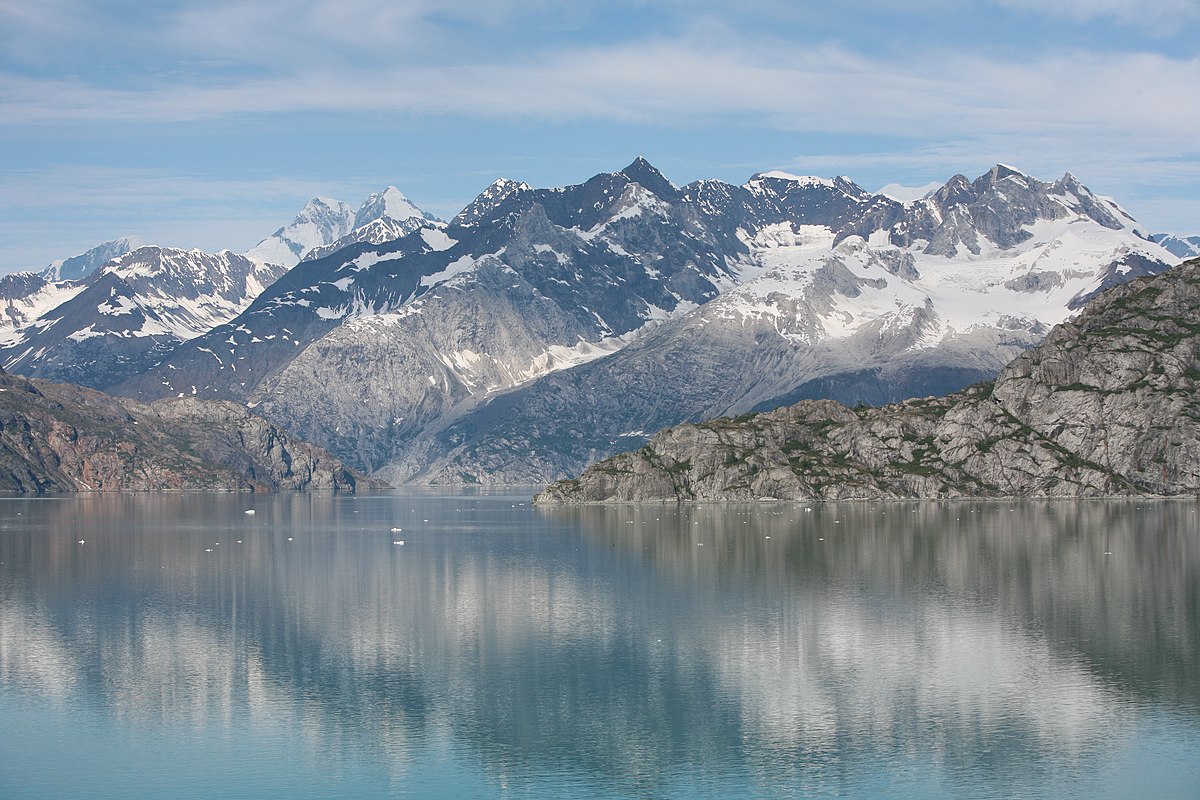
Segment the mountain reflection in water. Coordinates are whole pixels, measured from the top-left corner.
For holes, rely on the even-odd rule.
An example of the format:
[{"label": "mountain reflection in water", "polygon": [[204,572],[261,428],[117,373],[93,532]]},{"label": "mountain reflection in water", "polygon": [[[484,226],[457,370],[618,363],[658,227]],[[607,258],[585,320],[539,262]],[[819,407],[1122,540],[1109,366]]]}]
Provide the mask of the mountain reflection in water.
[{"label": "mountain reflection in water", "polygon": [[[1073,795],[1120,794],[1115,774],[1154,769],[1165,790],[1196,784],[1196,759],[1147,765],[1144,752],[1163,735],[1192,753],[1200,743],[1200,540],[1194,502],[867,503],[530,508],[525,496],[160,495],[0,501],[0,724],[35,713],[92,714],[127,743],[110,757],[137,764],[144,737],[196,738],[215,731],[246,731],[280,774],[242,776],[248,794],[317,776],[332,788],[353,782],[356,796],[435,796],[438,789],[529,796]],[[0,746],[0,785],[38,787],[19,737],[6,733]],[[173,771],[142,775],[146,792]],[[138,794],[132,777],[112,790]]]}]

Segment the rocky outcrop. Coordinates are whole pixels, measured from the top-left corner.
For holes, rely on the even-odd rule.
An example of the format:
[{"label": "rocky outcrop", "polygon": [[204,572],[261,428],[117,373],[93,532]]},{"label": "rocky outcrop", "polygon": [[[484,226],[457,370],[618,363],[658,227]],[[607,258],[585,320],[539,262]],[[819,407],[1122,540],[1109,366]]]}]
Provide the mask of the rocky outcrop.
[{"label": "rocky outcrop", "polygon": [[879,408],[850,408],[832,401],[808,401],[766,413],[681,425],[657,434],[646,447],[593,465],[577,479],[555,483],[537,497],[538,502],[636,501],[652,500],[855,499],[921,497],[1088,497],[1114,495],[1197,495],[1200,485],[1200,259],[1155,276],[1109,289],[1073,321],[1056,327],[1043,344],[1012,360],[994,383],[980,384],[944,398],[915,399]]},{"label": "rocky outcrop", "polygon": [[265,420],[232,403],[176,399],[147,404],[122,400],[83,387],[22,378],[0,372],[0,491],[35,493],[74,491],[213,490],[244,491],[380,488],[383,484],[349,470],[326,451],[293,438]]}]

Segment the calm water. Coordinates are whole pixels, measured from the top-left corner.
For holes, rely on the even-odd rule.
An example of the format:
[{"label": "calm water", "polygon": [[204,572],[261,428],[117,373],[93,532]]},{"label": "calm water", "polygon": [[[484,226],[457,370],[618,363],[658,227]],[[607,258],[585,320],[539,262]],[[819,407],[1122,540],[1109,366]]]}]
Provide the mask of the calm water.
[{"label": "calm water", "polygon": [[145,496],[0,501],[0,796],[5,798],[742,797],[1200,797],[1200,523],[1195,502],[861,504],[533,509],[526,496]]}]

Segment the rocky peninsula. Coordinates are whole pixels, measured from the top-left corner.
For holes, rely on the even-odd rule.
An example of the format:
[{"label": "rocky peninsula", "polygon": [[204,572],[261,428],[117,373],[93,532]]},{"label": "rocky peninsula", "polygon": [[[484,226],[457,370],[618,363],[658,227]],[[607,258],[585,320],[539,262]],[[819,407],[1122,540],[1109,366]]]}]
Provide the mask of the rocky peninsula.
[{"label": "rocky peninsula", "polygon": [[1200,260],[1190,261],[1159,275],[1111,288],[1092,301],[1076,318],[1055,328],[1043,343],[1014,359],[996,379],[944,397],[926,397],[880,407],[850,408],[832,401],[806,401],[770,412],[684,424],[657,433],[645,447],[596,463],[575,479],[554,483],[534,499],[540,503],[621,502],[685,500],[711,501],[1003,497],[1196,496],[1200,488]]}]

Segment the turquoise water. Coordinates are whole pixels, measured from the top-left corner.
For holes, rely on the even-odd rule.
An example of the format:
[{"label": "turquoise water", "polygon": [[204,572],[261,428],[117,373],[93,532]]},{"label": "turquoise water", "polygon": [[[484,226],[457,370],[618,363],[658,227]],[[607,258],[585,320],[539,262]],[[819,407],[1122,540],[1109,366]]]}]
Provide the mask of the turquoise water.
[{"label": "turquoise water", "polygon": [[1189,798],[1200,795],[1200,525],[1197,502],[921,503],[534,509],[523,493],[342,496],[131,495],[114,497],[0,500],[0,798],[555,798],[756,797]]}]

